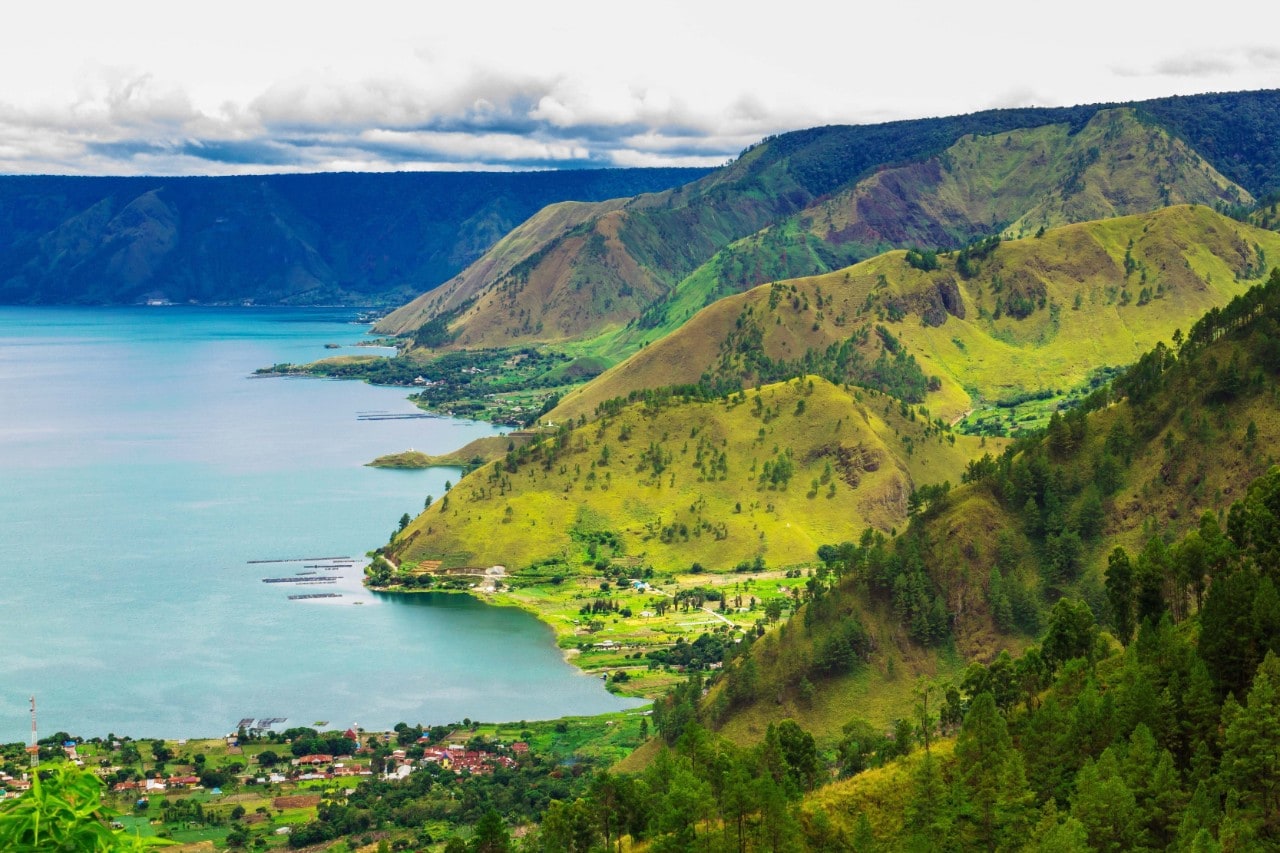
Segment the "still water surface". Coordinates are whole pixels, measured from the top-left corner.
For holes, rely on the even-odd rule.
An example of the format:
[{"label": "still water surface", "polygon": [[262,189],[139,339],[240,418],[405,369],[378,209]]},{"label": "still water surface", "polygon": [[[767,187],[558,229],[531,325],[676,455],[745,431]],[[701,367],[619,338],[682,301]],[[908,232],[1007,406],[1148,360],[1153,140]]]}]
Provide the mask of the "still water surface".
[{"label": "still water surface", "polygon": [[[376,597],[360,588],[357,570],[307,569],[304,563],[250,564],[252,560],[359,555],[385,541],[402,513],[415,514],[457,470],[391,471],[363,467],[375,455],[412,448],[440,454],[493,431],[488,425],[450,419],[359,420],[360,412],[414,412],[403,391],[321,379],[249,379],[254,368],[279,362],[303,362],[334,354],[325,343],[353,344],[364,334],[349,311],[310,309],[91,308],[0,308],[0,742],[26,739],[28,695],[37,695],[42,732],[175,737],[224,733],[244,718],[288,718],[285,724],[389,727],[397,721],[439,723],[466,718],[509,721],[602,712],[636,704],[612,696],[562,660],[548,628],[526,614],[459,596]],[[265,584],[262,579],[304,572],[342,576],[335,585]],[[337,592],[342,598],[290,601],[289,594]]]}]

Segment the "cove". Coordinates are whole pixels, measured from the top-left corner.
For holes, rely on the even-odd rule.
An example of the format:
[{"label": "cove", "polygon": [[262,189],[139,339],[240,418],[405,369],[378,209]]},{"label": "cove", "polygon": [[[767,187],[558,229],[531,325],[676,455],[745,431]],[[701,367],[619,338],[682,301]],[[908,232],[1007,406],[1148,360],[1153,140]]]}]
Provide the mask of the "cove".
[{"label": "cove", "polygon": [[[613,696],[564,661],[548,628],[526,613],[455,595],[382,596],[361,588],[358,568],[250,561],[361,555],[387,539],[402,514],[419,512],[427,495],[439,496],[457,470],[393,471],[363,466],[379,454],[412,448],[439,454],[496,431],[486,424],[449,419],[368,420],[370,412],[412,413],[404,390],[309,378],[249,378],[256,367],[347,353],[364,332],[351,310],[166,308],[0,308],[0,741],[23,740],[28,729],[27,696],[38,697],[42,733],[184,737],[223,734],[245,718],[286,718],[286,725],[332,724],[387,728],[399,721],[428,724],[470,719],[513,721],[620,710],[640,703]],[[329,583],[262,583],[269,577],[325,578]],[[332,594],[328,597],[290,601],[289,594]]]}]

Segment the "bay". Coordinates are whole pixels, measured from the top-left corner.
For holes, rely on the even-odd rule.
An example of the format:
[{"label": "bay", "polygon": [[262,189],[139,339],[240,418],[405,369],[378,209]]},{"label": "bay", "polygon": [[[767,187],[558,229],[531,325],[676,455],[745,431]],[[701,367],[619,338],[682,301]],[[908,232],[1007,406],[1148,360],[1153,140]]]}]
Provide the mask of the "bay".
[{"label": "bay", "polygon": [[[450,419],[362,420],[359,414],[416,412],[402,390],[320,379],[250,378],[256,367],[348,353],[364,333],[349,310],[165,308],[0,308],[0,742],[26,739],[28,696],[37,696],[42,732],[189,737],[225,733],[243,718],[285,718],[287,725],[332,724],[387,728],[397,722],[444,723],[465,718],[510,721],[619,710],[638,703],[613,696],[564,661],[548,628],[526,613],[454,595],[378,596],[361,588],[358,569],[311,562],[250,563],[255,560],[358,556],[386,541],[401,514],[419,512],[427,495],[439,496],[457,470],[393,471],[364,467],[376,455],[412,448],[439,454],[497,430],[486,424]],[[339,579],[333,584],[262,583],[265,577],[295,577],[300,571]],[[288,594],[337,593],[341,598],[289,600]]]}]

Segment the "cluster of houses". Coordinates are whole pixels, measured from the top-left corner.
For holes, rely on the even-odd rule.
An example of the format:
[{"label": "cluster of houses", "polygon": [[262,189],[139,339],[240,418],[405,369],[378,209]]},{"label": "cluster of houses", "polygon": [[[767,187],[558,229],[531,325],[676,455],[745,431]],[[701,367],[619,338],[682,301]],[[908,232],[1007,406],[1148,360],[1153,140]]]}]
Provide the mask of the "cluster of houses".
[{"label": "cluster of houses", "polygon": [[15,778],[0,770],[0,800],[15,798],[26,792],[31,786],[30,780],[25,778]]},{"label": "cluster of houses", "polygon": [[[389,757],[385,769],[385,779],[403,779],[415,770],[432,764],[460,774],[475,775],[490,775],[497,767],[516,768],[518,758],[528,754],[530,746],[523,742],[511,743],[510,752],[515,756],[467,748],[463,744],[431,745],[427,736],[417,742],[424,749],[421,758],[411,757],[405,749],[394,750]],[[271,772],[264,775],[242,774],[236,778],[241,783],[278,784],[287,782],[348,777],[369,777],[375,774],[368,765],[327,754],[311,754],[292,759],[290,773]],[[160,775],[150,778],[117,782],[112,787],[113,792],[135,792],[141,796],[169,791],[200,787],[199,776],[188,774],[176,774],[165,777]],[[14,778],[0,770],[0,799],[15,798],[30,789],[32,783],[27,778]],[[73,744],[69,744],[68,757],[83,767],[83,763],[75,753]],[[357,755],[373,752],[368,746],[356,749]],[[98,772],[105,775],[115,772],[116,768],[104,768]],[[348,736],[355,741],[355,732],[349,732]]]},{"label": "cluster of houses", "polygon": [[200,785],[199,777],[194,775],[174,775],[166,778],[160,776],[139,780],[133,780],[117,782],[112,787],[113,792],[121,792],[134,791],[142,793],[155,793],[196,787]]},{"label": "cluster of houses", "polygon": [[[492,773],[496,767],[514,768],[518,763],[514,758],[481,750],[467,750],[462,744],[451,744],[447,746],[429,746],[424,749],[422,763],[434,763],[458,773],[466,773],[472,775],[484,775]],[[528,744],[521,742],[512,743],[511,749],[518,757],[528,753]],[[398,749],[397,753],[404,752]]]}]

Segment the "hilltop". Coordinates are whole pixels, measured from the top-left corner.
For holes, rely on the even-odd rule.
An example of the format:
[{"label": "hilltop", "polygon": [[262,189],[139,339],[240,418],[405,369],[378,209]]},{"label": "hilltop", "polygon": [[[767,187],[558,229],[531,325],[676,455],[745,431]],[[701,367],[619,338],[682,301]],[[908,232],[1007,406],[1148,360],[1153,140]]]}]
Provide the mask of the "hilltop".
[{"label": "hilltop", "polygon": [[613,169],[528,173],[352,173],[234,177],[101,177],[0,176],[0,304],[113,304],[152,301],[215,303],[395,305],[447,279],[473,262],[513,227],[546,205],[566,200],[597,201],[676,186],[707,173],[700,169]]},{"label": "hilltop", "polygon": [[874,386],[927,406],[950,423],[974,409],[991,408],[973,420],[976,430],[989,418],[992,433],[1017,426],[1016,401],[1059,396],[1090,381],[1101,368],[1124,365],[1262,279],[1269,260],[1280,257],[1280,235],[1233,220],[1202,206],[1177,206],[1147,214],[1064,226],[1012,241],[989,239],[962,252],[923,255],[894,251],[828,274],[767,284],[713,303],[679,328],[565,397],[550,416],[557,421],[592,414],[602,402],[646,389],[682,383],[745,384],[782,379],[796,372],[819,372],[833,380]]}]

